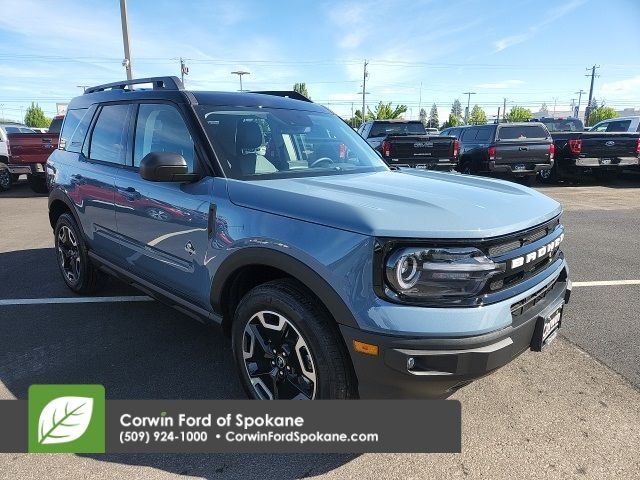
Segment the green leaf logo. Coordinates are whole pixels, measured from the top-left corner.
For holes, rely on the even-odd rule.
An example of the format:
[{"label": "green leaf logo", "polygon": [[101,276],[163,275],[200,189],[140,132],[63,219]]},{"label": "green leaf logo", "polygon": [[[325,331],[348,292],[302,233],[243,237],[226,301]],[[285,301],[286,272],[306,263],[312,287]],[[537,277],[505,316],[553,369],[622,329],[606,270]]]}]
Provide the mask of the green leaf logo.
[{"label": "green leaf logo", "polygon": [[42,411],[39,417],[38,428],[38,444],[44,445],[49,444],[58,444],[71,442],[81,437],[86,431],[90,423],[93,411],[93,398],[73,396],[62,396],[54,399],[47,404]]}]

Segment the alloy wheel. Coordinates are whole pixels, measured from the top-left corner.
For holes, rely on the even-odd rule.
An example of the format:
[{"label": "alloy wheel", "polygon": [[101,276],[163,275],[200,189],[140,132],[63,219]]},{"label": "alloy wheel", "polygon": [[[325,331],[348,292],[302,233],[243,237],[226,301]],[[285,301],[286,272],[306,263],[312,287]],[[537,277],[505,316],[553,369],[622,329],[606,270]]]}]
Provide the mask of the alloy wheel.
[{"label": "alloy wheel", "polygon": [[259,311],[253,315],[244,328],[242,347],[243,357],[247,374],[257,396],[262,399],[282,399],[309,400],[315,398],[317,389],[316,369],[309,346],[297,328],[281,314],[270,311]]},{"label": "alloy wheel", "polygon": [[80,277],[81,265],[80,253],[77,240],[73,231],[68,226],[63,225],[58,232],[57,241],[57,247],[59,255],[59,259],[62,271],[65,276],[70,283],[75,284],[79,281]]}]

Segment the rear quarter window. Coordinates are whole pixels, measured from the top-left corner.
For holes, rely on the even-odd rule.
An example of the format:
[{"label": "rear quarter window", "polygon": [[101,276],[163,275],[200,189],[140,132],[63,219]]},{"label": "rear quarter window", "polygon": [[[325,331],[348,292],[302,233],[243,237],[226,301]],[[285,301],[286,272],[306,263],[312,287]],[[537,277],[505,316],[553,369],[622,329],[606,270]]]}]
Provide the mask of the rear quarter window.
[{"label": "rear quarter window", "polygon": [[534,139],[546,138],[550,135],[545,127],[538,125],[528,125],[518,126],[512,125],[514,126],[504,126],[500,127],[498,137],[499,140]]}]

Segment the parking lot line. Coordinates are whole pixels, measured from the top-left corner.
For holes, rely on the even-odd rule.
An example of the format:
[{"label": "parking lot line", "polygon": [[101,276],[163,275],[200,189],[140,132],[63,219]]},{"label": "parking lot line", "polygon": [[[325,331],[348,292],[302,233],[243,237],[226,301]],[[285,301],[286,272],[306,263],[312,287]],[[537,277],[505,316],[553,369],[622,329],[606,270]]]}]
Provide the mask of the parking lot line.
[{"label": "parking lot line", "polygon": [[121,302],[134,302],[153,301],[152,297],[144,296],[114,296],[110,297],[70,297],[48,298],[36,298],[14,299],[0,299],[0,306],[15,305],[27,305],[50,304],[62,304],[85,303],[98,303]]},{"label": "parking lot line", "polygon": [[573,282],[572,283],[573,287],[580,287],[603,286],[631,285],[640,285],[640,279],[633,279],[631,280],[622,280],[600,281]]}]

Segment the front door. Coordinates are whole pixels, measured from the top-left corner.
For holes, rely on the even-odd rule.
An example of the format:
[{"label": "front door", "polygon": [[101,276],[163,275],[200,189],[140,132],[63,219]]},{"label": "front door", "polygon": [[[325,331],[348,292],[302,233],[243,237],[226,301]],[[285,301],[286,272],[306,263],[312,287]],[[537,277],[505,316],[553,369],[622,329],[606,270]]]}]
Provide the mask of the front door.
[{"label": "front door", "polygon": [[153,182],[142,179],[137,171],[141,161],[149,152],[173,152],[182,155],[189,166],[189,173],[198,173],[200,168],[192,136],[179,110],[171,104],[155,103],[141,103],[135,116],[131,165],[119,172],[116,178],[115,201],[116,223],[124,248],[123,267],[165,289],[178,294],[205,308],[209,282],[205,264],[208,242],[208,220],[212,192],[213,178],[205,176],[194,183],[164,182]]}]

